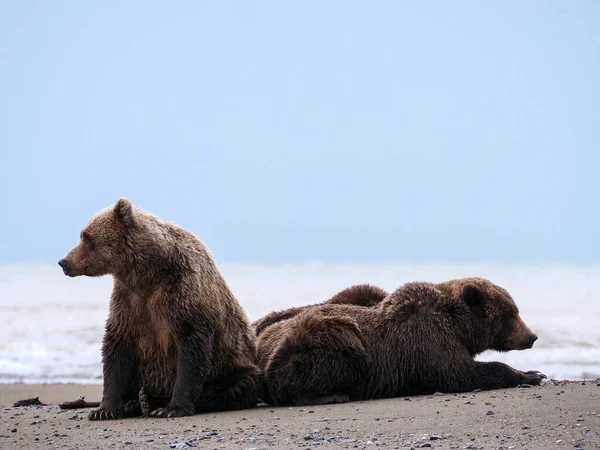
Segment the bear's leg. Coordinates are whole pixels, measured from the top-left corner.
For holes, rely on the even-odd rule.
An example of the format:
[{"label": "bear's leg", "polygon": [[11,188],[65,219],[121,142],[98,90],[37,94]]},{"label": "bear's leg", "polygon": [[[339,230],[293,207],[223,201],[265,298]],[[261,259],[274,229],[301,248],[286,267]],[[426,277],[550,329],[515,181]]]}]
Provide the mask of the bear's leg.
[{"label": "bear's leg", "polygon": [[[91,412],[88,416],[90,420],[111,420],[124,418],[123,402],[136,399],[137,395],[136,382],[138,365],[135,352],[129,343],[133,341],[113,335],[107,330],[104,337],[102,350],[103,364],[103,397],[99,408]],[[128,414],[132,413],[130,404],[128,403]]]},{"label": "bear's leg", "polygon": [[259,371],[257,367],[253,365],[247,365],[249,366],[237,367],[231,375],[225,376],[206,386],[196,409],[198,413],[245,409],[255,407],[258,402],[259,392]]},{"label": "bear's leg", "polygon": [[480,362],[476,361],[476,376],[468,390],[480,389],[485,390],[515,387],[526,384],[531,385],[540,385],[542,381],[547,376],[536,371],[531,371],[525,372],[519,371],[501,362]]},{"label": "bear's leg", "polygon": [[348,317],[329,317],[318,314],[309,313],[299,317],[294,325],[295,331],[285,338],[271,356],[265,370],[263,381],[266,394],[264,400],[276,405],[300,405],[344,402],[361,398],[362,388],[368,380],[368,356],[360,339],[355,320]]},{"label": "bear's leg", "polygon": [[178,351],[176,376],[170,400],[167,406],[155,409],[151,412],[149,416],[166,418],[187,416],[195,414],[195,407],[202,393],[202,389],[208,373],[207,368],[211,367],[211,347],[214,333],[209,325],[203,326],[197,321],[193,324],[187,319],[183,319],[180,332],[176,335]]}]

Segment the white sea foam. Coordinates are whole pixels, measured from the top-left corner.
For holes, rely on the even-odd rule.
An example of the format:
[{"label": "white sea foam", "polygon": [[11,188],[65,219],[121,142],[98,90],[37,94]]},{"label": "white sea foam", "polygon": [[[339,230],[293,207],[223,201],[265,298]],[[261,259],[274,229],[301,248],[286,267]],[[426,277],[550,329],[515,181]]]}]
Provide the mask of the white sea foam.
[{"label": "white sea foam", "polygon": [[[480,266],[366,265],[329,265],[315,264],[267,266],[223,265],[221,269],[231,288],[247,312],[250,319],[254,320],[273,310],[319,302],[353,284],[368,282],[391,291],[405,282],[417,280],[437,282],[465,276],[483,276],[508,289],[520,308],[522,318],[540,337],[532,350],[504,353],[486,352],[478,359],[502,361],[522,370],[539,370],[554,378],[594,378],[600,376],[600,268],[552,268]],[[57,266],[0,266],[0,383],[15,382],[70,382],[89,383],[102,381],[100,347],[112,284],[111,277],[67,279]]]}]

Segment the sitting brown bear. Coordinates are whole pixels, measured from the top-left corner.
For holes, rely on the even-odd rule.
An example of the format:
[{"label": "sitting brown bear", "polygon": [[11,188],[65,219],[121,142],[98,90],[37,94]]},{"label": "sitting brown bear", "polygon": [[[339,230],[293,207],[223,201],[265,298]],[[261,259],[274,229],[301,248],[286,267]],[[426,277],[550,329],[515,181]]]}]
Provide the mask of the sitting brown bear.
[{"label": "sitting brown bear", "polygon": [[388,296],[376,306],[369,308],[347,305],[316,305],[306,309],[290,319],[274,323],[261,333],[258,344],[259,365],[263,379],[264,400],[275,405],[302,405],[382,398],[443,392],[459,392],[514,387],[523,384],[539,385],[545,376],[536,371],[522,372],[500,362],[480,362],[474,360],[474,356],[488,349],[500,351],[530,349],[537,338],[520,318],[514,301],[505,289],[481,278],[467,278],[436,284],[419,282],[407,283]]},{"label": "sitting brown bear", "polygon": [[261,334],[267,327],[277,322],[291,318],[306,310],[315,306],[326,304],[343,304],[370,307],[378,304],[389,294],[385,291],[375,286],[367,284],[362,284],[350,287],[341,291],[328,300],[316,305],[308,305],[300,307],[293,307],[286,310],[272,312],[253,323],[257,336]]},{"label": "sitting brown bear", "polygon": [[80,243],[59,263],[66,275],[73,277],[82,275],[89,276],[113,275],[114,283],[102,349],[104,390],[100,407],[88,415],[91,420],[116,419],[125,416],[141,415],[143,411],[159,417],[174,417],[203,412],[253,407],[257,402],[260,384],[255,352],[255,337],[244,312],[227,285],[207,247],[190,232],[166,222],[134,206],[126,199],[121,199],[112,207],[106,208],[94,216],[82,230]]}]

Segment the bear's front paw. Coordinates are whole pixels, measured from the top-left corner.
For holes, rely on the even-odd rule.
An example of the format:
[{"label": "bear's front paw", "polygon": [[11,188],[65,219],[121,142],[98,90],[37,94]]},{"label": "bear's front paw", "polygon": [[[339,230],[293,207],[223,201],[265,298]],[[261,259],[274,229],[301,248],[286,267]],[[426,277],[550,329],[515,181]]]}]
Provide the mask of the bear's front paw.
[{"label": "bear's front paw", "polygon": [[524,372],[524,377],[528,380],[524,383],[534,385],[540,385],[543,379],[547,378],[547,376],[541,372],[532,370],[533,371],[530,371]]},{"label": "bear's front paw", "polygon": [[183,408],[177,407],[173,407],[169,406],[165,408],[160,408],[152,411],[150,414],[151,417],[170,418],[189,416],[194,414],[194,412]]},{"label": "bear's front paw", "polygon": [[109,408],[101,407],[89,413],[88,419],[93,421],[108,420],[115,420],[123,418],[123,413],[121,410]]}]

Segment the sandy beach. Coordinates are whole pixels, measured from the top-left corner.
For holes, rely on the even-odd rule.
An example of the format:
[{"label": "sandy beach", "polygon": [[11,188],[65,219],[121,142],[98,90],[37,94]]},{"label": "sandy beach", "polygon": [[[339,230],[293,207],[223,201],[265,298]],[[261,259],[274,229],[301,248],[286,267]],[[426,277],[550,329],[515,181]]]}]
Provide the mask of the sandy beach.
[{"label": "sandy beach", "polygon": [[[87,418],[88,410],[60,410],[56,404],[84,395],[88,401],[98,401],[101,396],[101,385],[54,385],[4,384],[0,389],[1,411],[0,448],[70,448],[74,449],[103,448],[143,449],[150,448],[185,448],[185,442],[191,447],[212,449],[313,448],[324,446],[335,448],[376,448],[501,449],[600,448],[600,381],[582,382],[546,382],[544,386],[458,394],[439,394],[428,396],[390,399],[334,405],[289,408],[262,406],[248,410],[202,415],[177,419],[132,419],[91,423]],[[50,406],[12,407],[13,401],[36,396]]]}]

